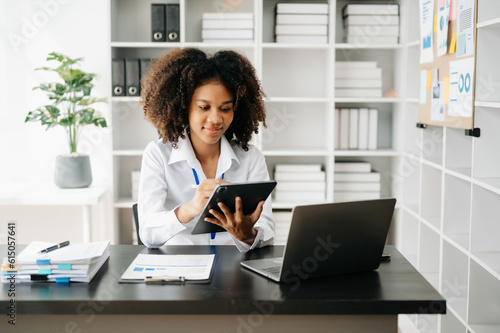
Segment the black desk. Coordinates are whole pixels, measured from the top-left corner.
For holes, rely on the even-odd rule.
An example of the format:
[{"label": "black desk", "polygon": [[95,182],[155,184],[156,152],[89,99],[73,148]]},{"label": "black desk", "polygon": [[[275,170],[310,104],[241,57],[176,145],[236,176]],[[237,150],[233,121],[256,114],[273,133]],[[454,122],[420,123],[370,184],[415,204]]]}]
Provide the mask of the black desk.
[{"label": "black desk", "polygon": [[[133,331],[163,328],[180,332],[263,332],[280,330],[320,332],[331,332],[334,327],[341,331],[360,332],[366,329],[371,332],[397,331],[397,315],[405,313],[421,313],[432,314],[445,313],[446,303],[442,296],[421,276],[395,248],[388,246],[387,251],[392,254],[392,261],[383,263],[377,271],[303,281],[298,284],[285,285],[276,283],[242,268],[239,264],[240,260],[282,255],[283,247],[270,247],[241,254],[234,246],[171,246],[156,250],[149,250],[141,246],[118,245],[110,247],[111,257],[89,284],[74,283],[69,285],[43,284],[16,284],[16,328],[25,331],[47,327],[47,332],[68,332]],[[163,285],[119,284],[118,279],[140,251],[147,253],[189,254],[216,253],[217,257],[212,282],[208,284]],[[10,300],[8,293],[9,285],[3,284],[0,305],[5,312]],[[2,316],[1,328],[7,327],[8,316]]]}]

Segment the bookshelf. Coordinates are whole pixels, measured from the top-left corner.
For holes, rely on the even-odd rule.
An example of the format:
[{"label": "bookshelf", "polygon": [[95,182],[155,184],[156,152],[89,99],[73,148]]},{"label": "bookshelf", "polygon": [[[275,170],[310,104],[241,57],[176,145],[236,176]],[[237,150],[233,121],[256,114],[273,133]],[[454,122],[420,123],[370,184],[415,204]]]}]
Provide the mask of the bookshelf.
[{"label": "bookshelf", "polygon": [[[490,153],[500,150],[500,89],[492,83],[500,82],[500,68],[496,63],[496,55],[500,53],[498,32],[500,11],[496,0],[478,0],[476,127],[481,127],[481,138],[466,137],[463,130],[430,126],[425,129],[417,129],[419,38],[418,0],[389,0],[400,5],[400,43],[396,45],[353,45],[344,43],[341,10],[345,4],[358,1],[334,0],[326,1],[329,5],[329,40],[327,44],[274,44],[274,9],[278,0],[241,0],[242,8],[224,9],[223,1],[183,0],[173,1],[109,0],[111,39],[109,45],[112,57],[155,57],[174,47],[198,47],[211,52],[220,49],[233,49],[246,55],[254,65],[267,95],[268,128],[260,131],[253,141],[264,153],[271,177],[275,165],[285,163],[321,163],[326,171],[326,201],[333,202],[335,162],[344,160],[367,161],[382,175],[381,197],[397,197],[398,203],[393,224],[396,246],[448,300],[448,314],[444,316],[407,315],[402,320],[420,332],[490,332],[499,330],[500,294],[500,229],[498,221],[500,202],[500,155]],[[139,168],[143,150],[148,142],[157,138],[155,129],[145,122],[136,97],[110,97],[112,136],[114,219],[121,243],[132,242],[132,205],[130,172]],[[335,125],[334,112],[335,107],[375,107],[379,109],[379,124],[378,149],[373,151],[349,150],[336,150],[334,145]],[[347,98],[334,96],[336,60],[377,61],[383,72],[383,92],[391,88],[395,90],[396,98]],[[253,12],[255,42],[247,44],[205,44],[201,42],[201,13],[219,11]],[[177,43],[151,43],[149,33],[150,3],[180,3],[181,42]],[[285,221],[294,203],[273,203],[279,221]],[[276,230],[286,230],[281,224]]]},{"label": "bookshelf", "polygon": [[[400,170],[402,170],[402,190],[399,199],[400,209],[398,213],[396,245],[447,300],[447,315],[437,317],[406,315],[405,320],[411,328],[423,332],[495,332],[500,330],[500,302],[500,248],[499,244],[500,232],[498,221],[500,202],[500,165],[498,154],[493,153],[500,148],[500,135],[497,130],[500,125],[500,90],[492,83],[500,81],[500,69],[494,58],[494,53],[498,52],[500,12],[497,2],[490,0],[478,0],[476,101],[475,106],[475,127],[481,128],[481,136],[477,138],[464,135],[464,130],[429,126],[425,129],[416,128],[418,83],[410,78],[416,76],[418,65],[418,43],[410,42],[418,39],[418,14],[408,19],[406,52],[407,74],[405,108],[402,124],[403,132]],[[409,1],[409,12],[418,12],[418,1]]]}]

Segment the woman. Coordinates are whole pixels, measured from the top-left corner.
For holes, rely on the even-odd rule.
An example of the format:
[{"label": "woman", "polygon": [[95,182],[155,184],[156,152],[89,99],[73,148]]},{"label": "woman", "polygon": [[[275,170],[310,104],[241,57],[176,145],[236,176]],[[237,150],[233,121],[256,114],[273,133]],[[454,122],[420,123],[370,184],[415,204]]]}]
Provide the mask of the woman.
[{"label": "woman", "polygon": [[188,48],[174,50],[155,61],[142,82],[141,102],[147,119],[157,129],[160,139],[149,144],[145,150],[142,162],[141,176],[138,205],[141,239],[147,247],[159,247],[165,244],[185,245],[234,244],[241,252],[272,244],[274,239],[274,226],[270,200],[260,202],[253,214],[244,216],[241,211],[241,198],[235,199],[236,213],[231,213],[224,204],[220,204],[223,214],[211,212],[215,218],[205,219],[226,229],[227,233],[191,235],[192,228],[216,185],[221,183],[270,180],[264,157],[257,148],[249,144],[253,132],[257,134],[260,121],[265,127],[265,110],[262,98],[263,93],[253,67],[245,57],[233,51],[220,51],[210,57],[200,50]]}]

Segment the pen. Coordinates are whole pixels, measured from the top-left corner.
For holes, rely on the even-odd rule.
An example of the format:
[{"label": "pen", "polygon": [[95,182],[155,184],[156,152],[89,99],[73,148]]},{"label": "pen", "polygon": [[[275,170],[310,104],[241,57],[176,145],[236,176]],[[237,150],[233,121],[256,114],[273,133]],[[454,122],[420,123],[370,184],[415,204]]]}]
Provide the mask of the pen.
[{"label": "pen", "polygon": [[38,254],[42,253],[46,253],[66,246],[70,244],[70,241],[65,241],[60,243],[42,250],[38,252]]},{"label": "pen", "polygon": [[144,280],[147,283],[160,283],[179,282],[184,283],[185,281],[185,277],[183,276],[173,277],[175,276],[155,276],[157,277],[150,276],[146,276]]}]

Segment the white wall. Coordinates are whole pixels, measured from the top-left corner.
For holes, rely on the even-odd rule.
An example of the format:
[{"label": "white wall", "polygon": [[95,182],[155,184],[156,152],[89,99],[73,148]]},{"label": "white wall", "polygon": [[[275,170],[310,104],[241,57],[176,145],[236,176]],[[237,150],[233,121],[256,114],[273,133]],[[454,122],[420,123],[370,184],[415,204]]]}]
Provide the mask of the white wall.
[{"label": "white wall", "polygon": [[[108,48],[109,33],[107,1],[97,0],[34,0],[12,1],[0,0],[0,49],[2,54],[0,60],[1,77],[0,82],[0,147],[2,163],[0,163],[0,181],[26,179],[36,181],[52,181],[55,156],[68,150],[63,128],[54,128],[48,131],[38,123],[24,123],[27,112],[50,102],[40,90],[32,91],[33,87],[41,83],[60,80],[56,74],[33,70],[35,68],[52,64],[45,61],[48,52],[56,51],[72,57],[84,57],[83,70],[100,74],[92,94],[101,97],[108,97],[110,81],[108,71],[110,59]],[[111,162],[107,151],[109,143],[103,134],[110,130],[98,130],[93,126],[87,128],[80,140],[80,147],[91,155],[91,160],[95,182],[104,182],[106,171]],[[107,104],[101,103],[95,106],[107,117]]]},{"label": "white wall", "polygon": [[[63,128],[54,128],[47,131],[38,123],[23,123],[27,113],[41,105],[48,104],[49,101],[41,91],[31,91],[33,87],[43,82],[59,80],[57,74],[34,71],[34,68],[49,65],[45,60],[49,52],[56,51],[74,58],[85,57],[81,69],[99,74],[92,95],[100,97],[109,97],[110,78],[108,73],[110,60],[109,43],[109,26],[108,2],[100,0],[26,0],[18,1],[0,0],[0,185],[5,182],[24,180],[32,182],[53,182],[53,175],[55,156],[68,151],[66,138]],[[48,228],[47,233],[57,241],[68,235],[73,241],[78,241],[81,219],[81,207],[18,207],[0,206],[0,227],[10,219],[17,219],[19,234],[18,242],[26,243],[36,237],[40,240],[48,240],[49,236],[35,232],[34,223],[40,224],[49,221],[54,228]],[[82,134],[80,141],[80,150],[90,154],[94,180],[94,184],[110,182],[106,177],[111,169],[110,142],[109,130],[89,126]],[[96,104],[96,108],[109,120],[107,103]],[[0,234],[5,233],[3,226]],[[58,231],[54,237],[54,229]]]}]

